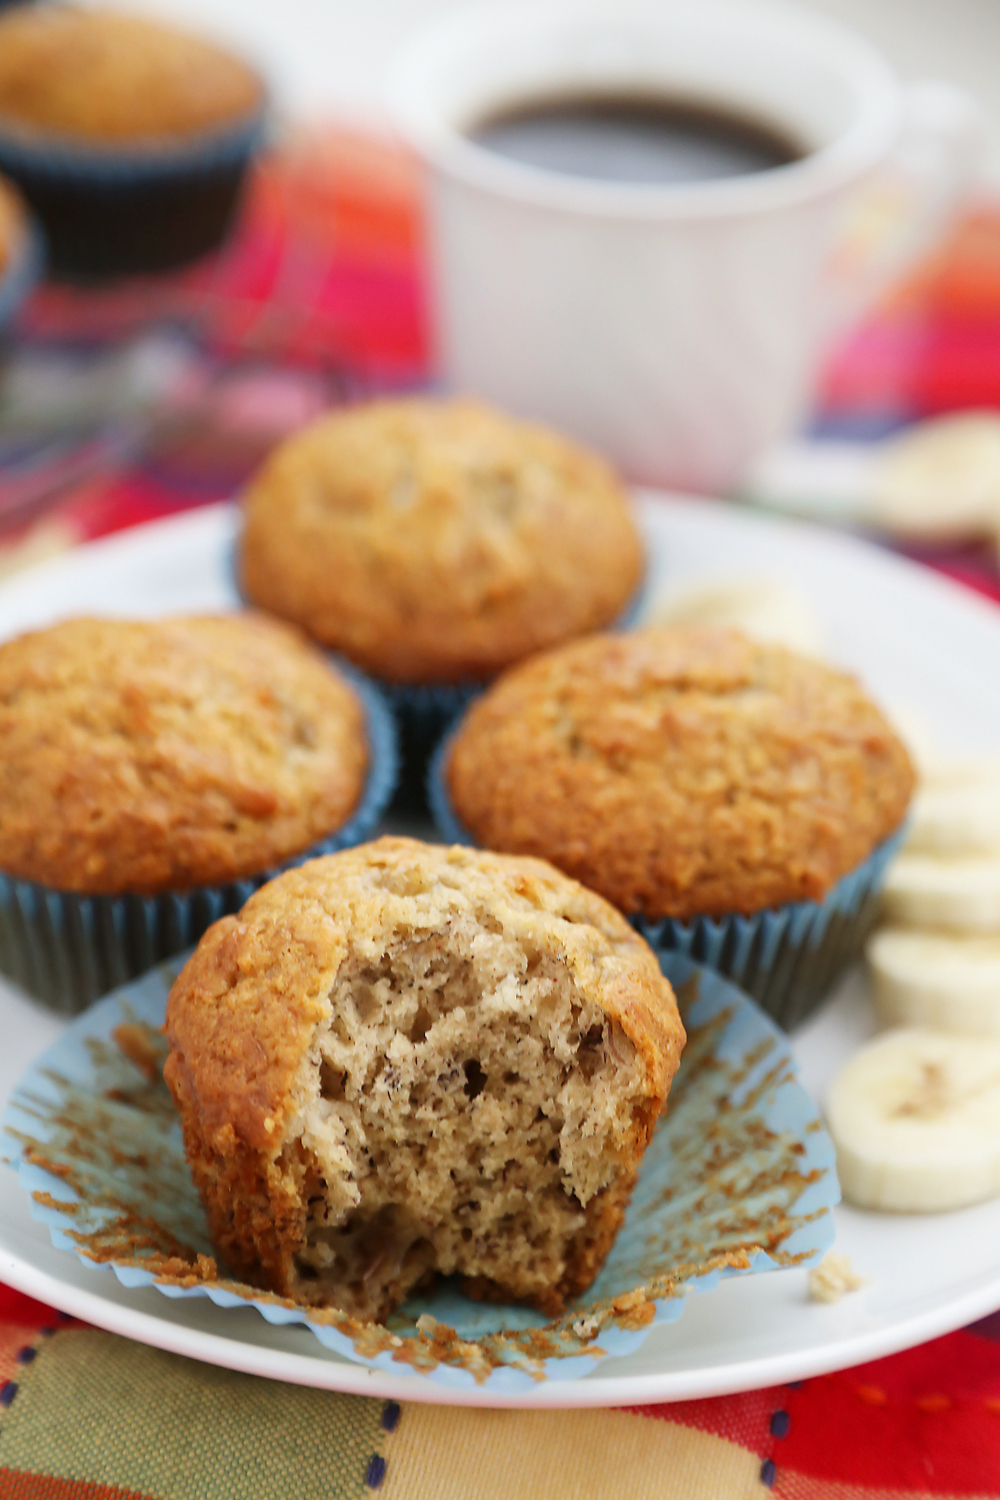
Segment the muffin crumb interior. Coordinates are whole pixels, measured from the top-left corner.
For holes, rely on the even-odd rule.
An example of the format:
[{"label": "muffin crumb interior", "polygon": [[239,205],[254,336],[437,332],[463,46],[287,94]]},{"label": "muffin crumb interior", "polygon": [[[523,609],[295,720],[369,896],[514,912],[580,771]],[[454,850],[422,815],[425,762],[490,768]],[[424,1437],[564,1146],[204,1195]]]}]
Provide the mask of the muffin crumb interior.
[{"label": "muffin crumb interior", "polygon": [[582,996],[567,965],[523,934],[512,938],[482,905],[463,912],[452,910],[446,929],[390,941],[380,953],[350,950],[330,994],[331,1021],[319,1030],[298,1079],[300,1131],[286,1142],[286,1156],[310,1176],[305,1239],[294,1264],[304,1300],[330,1296],[347,1311],[381,1318],[432,1270],[502,1285],[521,1297],[540,1299],[563,1279],[571,1241],[586,1227],[586,1205],[611,1181],[623,1150],[634,1136],[643,1080],[633,1046],[620,1026]]},{"label": "muffin crumb interior", "polygon": [[229,1271],[299,1302],[383,1322],[400,1301],[438,1273],[460,1277],[465,1293],[485,1300],[526,1301],[553,1317],[590,1285],[611,1248],[686,1039],[673,992],[651,950],[614,908],[541,861],[386,837],[294,868],[256,892],[237,917],[222,918],[206,934],[171,989],[166,1020],[170,1054],[163,1070],[181,1116],[186,1150],[218,1255]]}]

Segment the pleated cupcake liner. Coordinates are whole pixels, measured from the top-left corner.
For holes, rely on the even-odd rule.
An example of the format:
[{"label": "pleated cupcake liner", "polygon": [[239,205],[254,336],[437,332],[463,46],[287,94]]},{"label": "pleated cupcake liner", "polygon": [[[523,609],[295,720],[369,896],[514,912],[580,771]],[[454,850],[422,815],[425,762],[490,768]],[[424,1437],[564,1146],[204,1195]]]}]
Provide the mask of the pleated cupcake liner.
[{"label": "pleated cupcake liner", "polygon": [[[393,809],[403,815],[426,815],[428,769],[431,758],[442,738],[476,698],[489,688],[499,674],[481,679],[468,678],[457,682],[426,682],[404,683],[391,682],[374,675],[372,679],[386,697],[395,715],[399,734],[401,767]],[[632,629],[639,622],[648,602],[650,580],[644,579],[619,616],[605,629],[616,630]],[[240,537],[238,533],[233,542],[229,560],[232,583],[238,597],[247,608],[260,608],[245,592],[242,586],[239,564]]]},{"label": "pleated cupcake liner", "polygon": [[50,272],[68,278],[93,279],[170,270],[194,260],[221,244],[230,228],[248,165],[266,135],[266,115],[263,109],[234,127],[205,134],[179,144],[144,150],[88,148],[55,138],[36,139],[11,129],[0,129],[0,170],[16,183],[45,232]]},{"label": "pleated cupcake liner", "polygon": [[390,684],[378,678],[380,688],[393,709],[399,729],[401,752],[401,770],[394,805],[396,811],[404,815],[421,815],[426,813],[426,785],[429,760],[441,738],[461,716],[465,710],[489,685],[488,681],[457,684]]},{"label": "pleated cupcake liner", "polygon": [[[902,844],[904,833],[902,827],[835,884],[822,902],[793,903],[744,916],[700,917],[686,921],[669,918],[650,919],[640,914],[625,914],[659,956],[678,952],[733,981],[785,1030],[791,1029],[816,1009],[845,969],[859,956],[877,918],[878,894],[888,865]],[[446,842],[470,845],[476,843],[454,811],[443,772],[455,730],[443,737],[431,759],[427,780],[427,799],[435,825]]]},{"label": "pleated cupcake liner", "polygon": [[[376,679],[396,713],[403,753],[403,768],[396,802],[402,811],[425,811],[428,765],[437,745],[475,698],[488,689],[495,677],[449,684],[420,683],[396,684]],[[621,614],[607,629],[624,630],[632,628],[640,619],[647,601],[647,586],[642,584]]]},{"label": "pleated cupcake liner", "polygon": [[836,883],[823,901],[794,903],[746,916],[702,917],[684,922],[669,918],[653,921],[637,915],[629,919],[659,955],[679,952],[729,978],[760,1005],[787,1032],[815,1011],[838,979],[860,955],[877,918],[878,894],[888,865],[901,846],[904,831],[899,830]]},{"label": "pleated cupcake liner", "polygon": [[41,278],[45,265],[45,253],[41,236],[35,228],[31,225],[0,278],[0,340],[24,302]]},{"label": "pleated cupcake liner", "polygon": [[212,923],[224,915],[237,913],[253,892],[278,874],[313,858],[360,844],[371,835],[394,794],[400,760],[394,718],[379,690],[351,668],[339,667],[364,704],[370,758],[369,773],[361,800],[344,825],[308,848],[278,864],[234,881],[146,897],[137,894],[87,895],[57,890],[0,873],[0,972],[53,1009],[65,1014],[77,1014],[100,996],[193,946]]}]

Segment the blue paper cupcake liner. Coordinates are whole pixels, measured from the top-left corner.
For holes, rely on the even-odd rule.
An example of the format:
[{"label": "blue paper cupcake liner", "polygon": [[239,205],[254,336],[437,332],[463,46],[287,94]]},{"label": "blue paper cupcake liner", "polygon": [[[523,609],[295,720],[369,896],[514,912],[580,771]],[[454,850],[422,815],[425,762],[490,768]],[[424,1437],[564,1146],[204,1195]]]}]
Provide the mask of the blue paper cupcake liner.
[{"label": "blue paper cupcake liner", "polygon": [[263,108],[234,127],[201,136],[189,142],[145,150],[87,148],[56,138],[36,139],[9,129],[0,131],[0,170],[16,183],[45,231],[50,271],[58,276],[100,279],[112,276],[164,271],[186,264],[220,245],[229,231],[248,164],[264,138],[267,117]]},{"label": "blue paper cupcake liner", "polygon": [[[823,901],[794,903],[745,916],[701,917],[683,922],[672,918],[649,919],[639,914],[626,915],[658,955],[680,953],[731,979],[787,1031],[814,1010],[847,966],[859,956],[877,917],[877,896],[888,864],[903,842],[904,828],[899,829],[863,862],[836,883]],[[432,757],[428,771],[427,796],[434,823],[444,839],[452,843],[475,844],[452,807],[443,771],[452,738],[451,732],[443,737]]]},{"label": "blue paper cupcake liner", "polygon": [[[440,740],[475,698],[490,686],[494,677],[451,684],[396,684],[377,679],[397,717],[403,752],[403,767],[400,783],[400,798],[408,809],[423,808],[425,802],[428,762]],[[607,629],[624,630],[632,628],[640,618],[646,603],[647,585],[643,583],[623,612]]]},{"label": "blue paper cupcake liner", "polygon": [[668,918],[655,921],[632,915],[631,922],[658,954],[681,953],[726,976],[752,997],[786,1031],[805,1019],[819,1004],[846,968],[858,958],[877,919],[878,892],[888,865],[902,843],[903,831],[899,830],[864,861],[836,883],[823,902],[794,903],[748,916],[702,917],[684,922]]},{"label": "blue paper cupcake liner", "polygon": [[[439,742],[474,699],[487,689],[499,674],[489,678],[465,680],[453,683],[394,683],[378,677],[373,678],[395,713],[399,736],[401,765],[395,807],[402,813],[423,813],[426,809],[426,793],[429,761]],[[621,614],[606,628],[614,631],[631,629],[639,622],[647,604],[649,595],[649,579],[645,577]],[[242,589],[239,562],[240,538],[234,538],[229,560],[232,582],[237,596],[246,608],[261,608]]]},{"label": "blue paper cupcake liner", "polygon": [[[451,1279],[403,1304],[384,1327],[282,1299],[228,1278],[212,1261],[206,1221],[185,1160],[179,1122],[161,1076],[164,1013],[175,965],[159,968],[78,1018],[21,1079],[0,1122],[0,1156],[16,1169],[34,1220],[45,1226],[55,1247],[80,1257],[98,1279],[111,1266],[124,1288],[156,1286],[167,1298],[204,1297],[222,1309],[253,1307],[271,1325],[299,1324],[335,1354],[389,1373],[417,1375],[442,1387],[523,1396],[528,1403],[543,1380],[578,1380],[612,1357],[633,1354],[654,1327],[671,1324],[682,1315],[688,1294],[710,1292],[721,1279],[816,1264],[834,1240],[833,1208],[839,1200],[834,1148],[800,1082],[787,1040],[734,985],[672,953],[661,963],[676,992],[689,1037],[668,1103],[643,1159],[624,1223],[594,1283],[553,1323],[528,1306],[470,1300]],[[121,1027],[147,1041],[149,1062],[141,1074],[119,1040]]]},{"label": "blue paper cupcake liner", "polygon": [[233,882],[144,897],[139,895],[85,895],[53,889],[0,874],[0,972],[52,1008],[73,1015],[102,995],[194,945],[209,926],[224,915],[237,913],[253,892],[275,876],[310,859],[362,843],[370,836],[392,798],[396,786],[399,758],[394,718],[378,689],[350,667],[339,666],[364,704],[370,759],[368,778],[362,798],[349,819],[337,831],[279,864]]}]

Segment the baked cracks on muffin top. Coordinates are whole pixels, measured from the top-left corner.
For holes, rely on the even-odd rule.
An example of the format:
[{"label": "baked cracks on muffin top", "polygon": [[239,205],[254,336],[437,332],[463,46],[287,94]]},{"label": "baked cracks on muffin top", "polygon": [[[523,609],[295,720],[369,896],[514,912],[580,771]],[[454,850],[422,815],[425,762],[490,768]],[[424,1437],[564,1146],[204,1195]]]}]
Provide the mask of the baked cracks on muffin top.
[{"label": "baked cracks on muffin top", "polygon": [[617,620],[642,581],[643,551],[622,485],[601,458],[539,426],[514,420],[476,401],[385,400],[329,415],[286,440],[269,459],[246,491],[239,565],[243,589],[253,602],[301,625],[308,633],[390,684],[444,684],[484,680],[535,651]]},{"label": "baked cracks on muffin top", "polygon": [[512,668],[470,707],[447,751],[442,774],[460,825],[482,846],[545,857],[629,914],[651,919],[746,914],[801,901],[821,902],[837,881],[867,858],[901,824],[914,787],[914,774],[905,749],[882,714],[850,676],[776,646],[754,643],[734,631],[693,626],[638,630],[577,641]]},{"label": "baked cracks on muffin top", "polygon": [[370,761],[364,710],[354,690],[315,647],[285,623],[247,612],[231,616],[181,617],[142,621],[80,617],[0,643],[0,872],[66,892],[145,895],[221,883],[262,871],[308,848],[344,824],[361,798]]}]

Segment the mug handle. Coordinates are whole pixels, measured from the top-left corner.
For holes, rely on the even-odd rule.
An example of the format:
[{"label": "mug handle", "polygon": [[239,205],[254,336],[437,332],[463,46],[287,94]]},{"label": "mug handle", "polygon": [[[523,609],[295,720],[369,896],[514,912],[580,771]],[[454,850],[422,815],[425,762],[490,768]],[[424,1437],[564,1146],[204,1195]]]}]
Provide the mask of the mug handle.
[{"label": "mug handle", "polygon": [[827,348],[845,335],[886,288],[943,238],[961,201],[978,174],[987,142],[986,120],[979,106],[965,90],[941,80],[920,80],[905,86],[901,135],[887,161],[853,200],[830,259],[821,341]]}]

